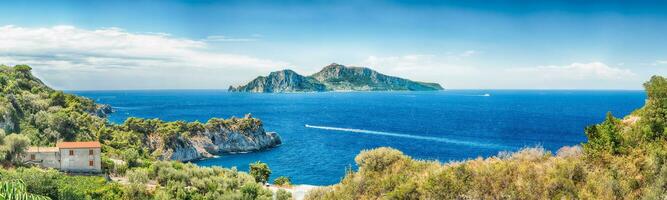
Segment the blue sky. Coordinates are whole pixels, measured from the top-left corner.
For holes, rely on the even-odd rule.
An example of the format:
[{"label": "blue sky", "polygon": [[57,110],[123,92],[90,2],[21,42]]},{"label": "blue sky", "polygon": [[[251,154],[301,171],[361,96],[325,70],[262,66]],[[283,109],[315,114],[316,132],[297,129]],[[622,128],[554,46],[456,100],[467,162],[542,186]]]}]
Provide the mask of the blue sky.
[{"label": "blue sky", "polygon": [[150,89],[227,88],[279,69],[290,68],[302,74],[310,74],[333,62],[347,65],[366,66],[387,74],[419,80],[436,82],[453,89],[481,88],[514,89],[639,89],[643,81],[653,74],[666,75],[667,69],[667,4],[655,1],[367,1],[81,1],[22,1],[0,3],[0,63],[10,64],[27,63],[33,66],[37,75],[58,89]]}]

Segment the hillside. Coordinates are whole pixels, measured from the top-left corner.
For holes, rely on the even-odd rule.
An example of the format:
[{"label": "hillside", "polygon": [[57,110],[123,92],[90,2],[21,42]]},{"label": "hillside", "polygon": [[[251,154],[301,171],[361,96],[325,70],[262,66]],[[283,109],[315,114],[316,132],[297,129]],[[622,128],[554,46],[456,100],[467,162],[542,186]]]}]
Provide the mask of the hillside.
[{"label": "hillside", "polygon": [[59,141],[100,141],[103,145],[103,151],[107,157],[124,160],[130,163],[137,163],[143,160],[176,160],[185,161],[209,157],[218,153],[255,151],[274,147],[281,143],[280,137],[275,133],[265,131],[261,121],[248,115],[243,118],[220,119],[214,118],[205,123],[176,121],[172,122],[165,122],[158,119],[146,119],[130,118],[122,124],[113,124],[104,118],[111,110],[109,106],[96,104],[93,100],[84,97],[68,94],[52,89],[31,74],[31,67],[24,65],[19,65],[12,67],[0,66],[0,125],[7,135],[15,133],[25,136],[31,141],[32,145],[52,146]]},{"label": "hillside", "polygon": [[261,76],[249,82],[248,84],[236,87],[230,86],[228,91],[243,92],[263,92],[267,93],[278,92],[311,92],[334,91],[425,91],[440,90],[444,89],[437,83],[428,83],[412,81],[407,79],[385,75],[368,68],[358,67],[349,67],[334,63],[325,67],[320,71],[310,76],[302,76],[291,70],[284,70],[270,73],[268,77]]},{"label": "hillside", "polygon": [[660,76],[654,76],[644,85],[647,95],[646,105],[622,119],[615,118],[610,112],[602,123],[586,127],[584,131],[589,140],[579,146],[564,147],[554,154],[538,147],[524,149],[515,153],[501,152],[497,156],[443,164],[436,161],[415,160],[397,150],[389,148],[380,148],[361,152],[355,159],[359,167],[357,171],[349,171],[339,184],[312,191],[308,194],[307,199],[667,199],[667,80]]}]

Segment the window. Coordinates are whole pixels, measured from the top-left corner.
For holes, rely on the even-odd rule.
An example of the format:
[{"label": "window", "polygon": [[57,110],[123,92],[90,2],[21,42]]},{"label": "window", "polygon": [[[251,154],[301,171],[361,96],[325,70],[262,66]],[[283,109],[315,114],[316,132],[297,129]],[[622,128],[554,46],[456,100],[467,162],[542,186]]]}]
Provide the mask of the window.
[{"label": "window", "polygon": [[30,160],[35,160],[36,159],[34,154],[31,154],[30,156]]},{"label": "window", "polygon": [[94,155],[94,150],[90,149],[89,151],[89,155]]},{"label": "window", "polygon": [[94,166],[94,161],[93,160],[89,160],[89,166]]},{"label": "window", "polygon": [[72,156],[74,155],[74,151],[73,150],[69,150],[69,155]]}]

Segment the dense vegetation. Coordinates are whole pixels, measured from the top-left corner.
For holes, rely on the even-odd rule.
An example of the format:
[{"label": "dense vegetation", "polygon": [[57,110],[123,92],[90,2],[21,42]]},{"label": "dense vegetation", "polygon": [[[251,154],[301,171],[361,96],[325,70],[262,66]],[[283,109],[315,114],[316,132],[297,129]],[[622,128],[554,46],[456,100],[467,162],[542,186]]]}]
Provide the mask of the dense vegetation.
[{"label": "dense vegetation", "polygon": [[[219,129],[238,131],[242,134],[253,131],[262,125],[260,120],[251,117],[224,119],[212,118],[207,123],[178,121],[167,122],[156,119],[129,118],[122,125],[111,124],[105,118],[105,106],[96,104],[90,99],[61,92],[50,88],[31,74],[31,68],[23,64],[12,67],[0,65],[0,161],[4,169],[0,169],[0,190],[0,198],[8,194],[29,197],[59,199],[271,199],[272,193],[256,182],[252,175],[232,169],[199,167],[174,161],[165,161],[171,159],[168,155],[198,134]],[[70,175],[56,171],[24,166],[21,160],[26,148],[31,145],[52,146],[59,141],[92,141],[102,142],[102,152],[103,168],[106,173],[119,177],[121,181],[110,181],[101,176],[84,176]]]},{"label": "dense vegetation", "polygon": [[243,133],[252,131],[261,125],[261,121],[253,117],[222,119],[212,118],[207,123],[178,121],[172,122],[167,122],[156,119],[149,119],[129,118],[123,124],[117,125],[109,123],[103,116],[102,107],[90,99],[62,92],[50,88],[31,74],[29,66],[19,65],[12,67],[0,65],[0,128],[9,134],[19,134],[29,138],[32,145],[53,146],[58,141],[99,141],[103,143],[103,150],[106,156],[124,160],[131,164],[140,164],[142,160],[167,160],[174,149],[182,146],[188,141],[189,137],[197,135],[207,130],[226,128]]},{"label": "dense vegetation", "polygon": [[389,148],[380,148],[362,152],[354,159],[359,167],[357,172],[349,171],[339,184],[311,191],[306,199],[667,199],[667,81],[664,77],[654,76],[644,85],[647,95],[646,105],[622,119],[614,118],[610,112],[603,123],[586,127],[585,131],[588,141],[580,146],[564,147],[554,155],[541,148],[529,148],[513,153],[502,152],[497,156],[444,164],[434,161],[426,161],[414,160],[397,150]]}]

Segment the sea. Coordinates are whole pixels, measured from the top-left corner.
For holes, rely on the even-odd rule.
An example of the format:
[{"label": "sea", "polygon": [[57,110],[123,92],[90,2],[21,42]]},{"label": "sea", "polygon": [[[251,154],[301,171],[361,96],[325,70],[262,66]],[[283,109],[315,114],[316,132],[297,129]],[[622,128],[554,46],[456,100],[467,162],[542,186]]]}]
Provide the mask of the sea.
[{"label": "sea", "polygon": [[430,92],[341,92],[265,94],[228,92],[224,90],[129,90],[125,91],[68,91],[71,93],[88,97],[105,104],[110,104],[116,111],[108,118],[114,123],[121,123],[129,117],[133,117],[206,122],[210,118],[242,117],[248,113],[262,120],[265,130],[276,132],[282,137],[283,145],[265,151],[224,155],[194,162],[201,166],[235,167],[240,170],[247,171],[251,162],[260,161],[267,163],[272,171],[271,177],[289,176],[295,184],[328,185],[340,182],[347,169],[356,169],[355,156],[364,150],[380,147],[396,148],[414,159],[427,160],[437,160],[444,163],[493,156],[504,151],[515,151],[527,147],[542,147],[553,152],[564,146],[577,145],[586,141],[584,127],[603,121],[607,111],[618,117],[623,117],[644,104],[646,94],[642,91],[535,90],[450,90]]}]

